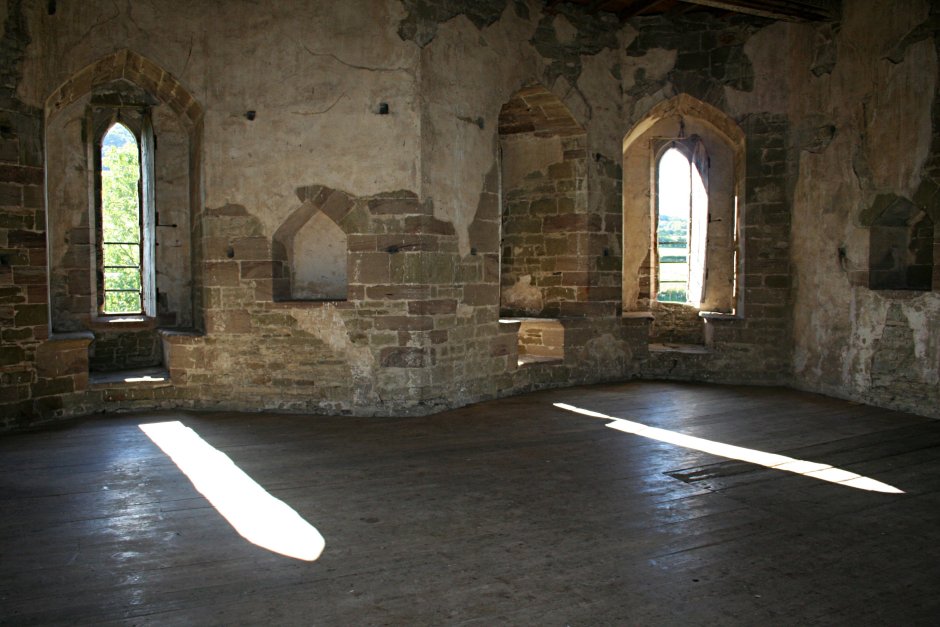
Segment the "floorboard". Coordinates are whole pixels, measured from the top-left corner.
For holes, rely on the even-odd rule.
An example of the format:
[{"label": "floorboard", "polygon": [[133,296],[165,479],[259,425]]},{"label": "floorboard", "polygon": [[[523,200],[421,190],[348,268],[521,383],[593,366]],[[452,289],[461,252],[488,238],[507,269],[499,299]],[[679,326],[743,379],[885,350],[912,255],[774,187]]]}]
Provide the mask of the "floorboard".
[{"label": "floorboard", "polygon": [[[935,624],[940,616],[940,559],[940,421],[785,389],[647,382],[556,390],[488,402],[428,417],[366,418],[231,413],[152,412],[84,419],[58,429],[0,437],[0,624],[204,625],[269,624],[362,625],[435,624],[463,625],[528,624],[576,625]],[[304,562],[265,551],[240,537],[137,425],[178,419],[315,526],[326,540],[326,549],[316,562]],[[607,421],[555,408],[559,402],[694,436],[836,466],[899,487],[903,495],[867,492],[721,457],[606,428]]]}]

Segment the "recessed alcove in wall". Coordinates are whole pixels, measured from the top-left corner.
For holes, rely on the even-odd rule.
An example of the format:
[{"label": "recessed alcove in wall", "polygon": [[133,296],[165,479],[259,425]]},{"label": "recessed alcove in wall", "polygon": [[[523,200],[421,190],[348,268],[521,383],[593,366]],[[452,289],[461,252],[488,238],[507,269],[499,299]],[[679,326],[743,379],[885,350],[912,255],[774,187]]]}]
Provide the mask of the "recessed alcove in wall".
[{"label": "recessed alcove in wall", "polygon": [[307,301],[346,300],[348,287],[347,268],[347,235],[337,223],[333,214],[344,215],[351,205],[349,198],[341,192],[322,188],[319,193],[315,193],[292,212],[277,230],[272,238],[273,296],[275,301]]},{"label": "recessed alcove in wall", "polygon": [[542,85],[536,84],[521,89],[501,107],[499,118],[499,142],[501,157],[502,232],[500,315],[549,318],[572,313],[565,306],[586,299],[589,254],[588,247],[589,231],[599,229],[599,220],[587,214],[587,196],[586,133],[561,100]]},{"label": "recessed alcove in wall", "polygon": [[928,214],[905,198],[883,196],[876,200],[876,205],[884,205],[871,224],[869,234],[869,288],[876,290],[913,290],[928,291],[932,289],[934,271],[935,227],[934,222]]}]

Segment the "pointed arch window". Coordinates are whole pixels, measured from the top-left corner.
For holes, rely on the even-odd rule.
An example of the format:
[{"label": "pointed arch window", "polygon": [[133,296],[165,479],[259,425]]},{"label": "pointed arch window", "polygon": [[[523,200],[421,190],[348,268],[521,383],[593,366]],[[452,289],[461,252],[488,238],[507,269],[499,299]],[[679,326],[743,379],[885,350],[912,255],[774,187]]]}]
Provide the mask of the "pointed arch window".
[{"label": "pointed arch window", "polygon": [[100,139],[96,143],[97,210],[96,214],[97,256],[97,301],[99,315],[135,315],[154,316],[155,292],[153,271],[154,249],[153,132],[148,115],[137,113],[125,121],[119,113],[107,118],[101,128]]},{"label": "pointed arch window", "polygon": [[706,273],[706,258],[708,223],[708,157],[702,141],[695,139],[688,141],[671,141],[663,148],[656,165],[656,214],[657,288],[656,299],[661,302],[677,302],[699,307],[704,297]]}]

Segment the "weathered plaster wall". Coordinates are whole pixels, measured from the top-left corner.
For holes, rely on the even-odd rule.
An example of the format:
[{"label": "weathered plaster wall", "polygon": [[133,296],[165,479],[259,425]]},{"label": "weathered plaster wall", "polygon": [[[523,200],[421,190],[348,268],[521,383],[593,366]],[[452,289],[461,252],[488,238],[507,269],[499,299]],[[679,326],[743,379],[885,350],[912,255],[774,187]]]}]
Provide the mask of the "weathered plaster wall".
[{"label": "weathered plaster wall", "polygon": [[795,374],[799,386],[831,394],[940,417],[940,295],[937,291],[905,292],[868,289],[869,220],[865,218],[882,194],[908,199],[933,216],[937,215],[940,151],[940,107],[938,103],[938,5],[924,0],[907,0],[894,3],[845,3],[842,20],[837,28],[804,26],[791,30],[790,48],[795,57],[790,78],[790,113],[803,139],[794,198],[793,244],[796,281],[794,306]]}]

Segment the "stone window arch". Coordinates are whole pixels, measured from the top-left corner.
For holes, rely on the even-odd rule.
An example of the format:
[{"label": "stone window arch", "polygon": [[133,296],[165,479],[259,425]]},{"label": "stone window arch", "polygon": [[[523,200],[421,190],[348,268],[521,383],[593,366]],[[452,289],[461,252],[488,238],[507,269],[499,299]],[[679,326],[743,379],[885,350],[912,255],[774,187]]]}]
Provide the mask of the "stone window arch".
[{"label": "stone window arch", "polygon": [[653,313],[657,306],[657,178],[661,156],[670,148],[679,147],[707,183],[707,214],[705,220],[704,282],[699,300],[685,301],[692,317],[714,313],[743,316],[743,244],[744,134],[735,122],[717,109],[686,94],[681,94],[654,107],[625,137],[623,147],[624,178],[623,183],[624,239],[623,250],[623,308],[625,313]]},{"label": "stone window arch", "polygon": [[120,50],[81,69],[45,99],[46,196],[49,227],[50,307],[53,332],[77,331],[92,328],[107,316],[101,247],[101,141],[116,122],[128,129],[138,143],[140,171],[142,299],[140,313],[152,325],[181,328],[200,327],[199,278],[193,269],[199,267],[199,229],[198,212],[193,209],[200,202],[202,107],[174,77],[149,60],[129,50]]}]

